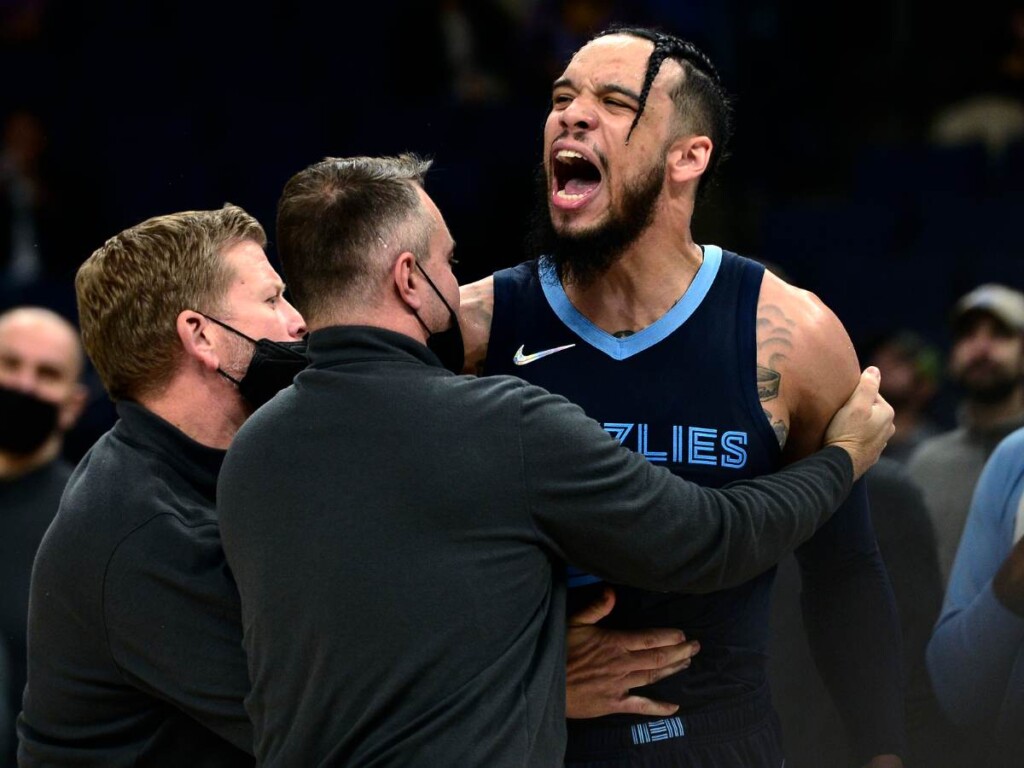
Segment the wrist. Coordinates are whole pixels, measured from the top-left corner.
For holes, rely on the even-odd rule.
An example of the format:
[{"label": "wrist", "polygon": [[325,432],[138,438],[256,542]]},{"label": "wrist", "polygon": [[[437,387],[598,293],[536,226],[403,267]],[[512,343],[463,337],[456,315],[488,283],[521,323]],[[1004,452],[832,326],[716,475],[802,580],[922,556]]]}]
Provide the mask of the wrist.
[{"label": "wrist", "polygon": [[993,592],[998,602],[1010,611],[1019,616],[1024,617],[1024,584],[1007,561],[997,572],[993,580]]}]

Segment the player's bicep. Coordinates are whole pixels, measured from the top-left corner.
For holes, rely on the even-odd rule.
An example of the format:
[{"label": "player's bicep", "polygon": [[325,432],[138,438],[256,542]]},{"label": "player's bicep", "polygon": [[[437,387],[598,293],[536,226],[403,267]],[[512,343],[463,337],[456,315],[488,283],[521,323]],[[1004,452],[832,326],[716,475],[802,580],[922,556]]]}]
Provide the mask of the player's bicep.
[{"label": "player's bicep", "polygon": [[460,307],[459,316],[465,350],[464,373],[481,374],[486,358],[494,308],[494,286],[493,277],[489,277],[460,287]]},{"label": "player's bicep", "polygon": [[858,383],[860,372],[859,363],[852,342],[838,317],[817,297],[810,293],[790,288],[793,293],[788,306],[788,316],[794,321],[790,350],[782,374],[787,380],[786,403],[789,419],[789,433],[785,448],[786,457],[793,460],[810,454],[820,447],[828,424],[838,409],[846,402]]}]

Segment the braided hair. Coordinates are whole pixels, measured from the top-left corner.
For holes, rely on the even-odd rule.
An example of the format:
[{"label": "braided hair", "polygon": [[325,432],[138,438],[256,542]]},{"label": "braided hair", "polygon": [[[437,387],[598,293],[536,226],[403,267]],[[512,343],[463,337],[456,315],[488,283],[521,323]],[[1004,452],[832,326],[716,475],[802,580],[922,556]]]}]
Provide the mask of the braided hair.
[{"label": "braided hair", "polygon": [[598,33],[593,39],[614,35],[624,35],[648,40],[655,46],[648,60],[636,115],[627,134],[626,143],[643,115],[650,90],[663,62],[667,59],[675,60],[684,70],[684,79],[670,94],[678,116],[687,122],[694,131],[708,135],[715,146],[699,188],[704,188],[725,156],[725,148],[731,135],[731,104],[716,68],[707,55],[692,43],[675,36],[652,29],[639,27],[615,26]]}]

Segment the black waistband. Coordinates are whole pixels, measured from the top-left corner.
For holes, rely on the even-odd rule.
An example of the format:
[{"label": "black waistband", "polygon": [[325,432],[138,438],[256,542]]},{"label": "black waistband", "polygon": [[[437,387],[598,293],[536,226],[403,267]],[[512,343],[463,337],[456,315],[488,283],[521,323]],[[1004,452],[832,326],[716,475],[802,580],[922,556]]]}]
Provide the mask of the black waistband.
[{"label": "black waistband", "polygon": [[596,754],[680,738],[702,743],[732,739],[754,730],[775,719],[769,688],[765,685],[755,691],[719,704],[665,718],[639,719],[632,725],[599,719],[585,720],[571,720],[567,721],[568,739],[567,760],[584,760]]}]

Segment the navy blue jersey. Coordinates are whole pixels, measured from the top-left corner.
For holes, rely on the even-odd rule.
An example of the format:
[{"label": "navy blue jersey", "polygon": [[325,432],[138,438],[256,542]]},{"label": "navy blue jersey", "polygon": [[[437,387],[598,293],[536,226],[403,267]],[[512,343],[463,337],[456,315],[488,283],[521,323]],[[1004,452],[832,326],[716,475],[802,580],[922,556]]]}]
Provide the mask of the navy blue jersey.
[{"label": "navy blue jersey", "polygon": [[[710,487],[775,471],[781,464],[781,449],[759,402],[756,384],[756,310],[764,266],[714,246],[704,247],[705,259],[686,294],[654,324],[626,338],[617,338],[597,328],[571,305],[551,264],[542,259],[494,274],[494,311],[485,369],[486,374],[513,374],[574,401],[628,447],[681,476]],[[683,712],[759,689],[764,683],[773,570],[740,587],[707,595],[673,595],[616,586],[617,607],[604,624],[619,628],[678,627],[702,644],[689,670],[636,692],[641,695],[679,703]],[[578,597],[595,578],[570,570],[570,583]]]}]

